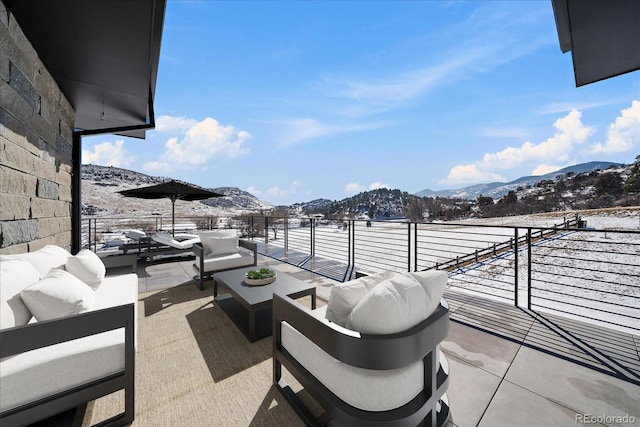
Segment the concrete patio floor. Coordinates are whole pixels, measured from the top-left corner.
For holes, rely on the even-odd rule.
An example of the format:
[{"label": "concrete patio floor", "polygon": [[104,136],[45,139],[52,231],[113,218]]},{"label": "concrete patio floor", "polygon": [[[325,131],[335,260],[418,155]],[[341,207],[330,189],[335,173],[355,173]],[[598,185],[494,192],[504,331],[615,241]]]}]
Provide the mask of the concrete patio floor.
[{"label": "concrete patio floor", "polygon": [[[452,426],[553,426],[598,425],[640,426],[640,337],[551,316],[542,315],[448,289],[445,296],[450,305],[451,321],[449,335],[441,346],[450,363],[450,383],[448,391]],[[173,261],[138,265],[139,292],[143,293],[191,282],[193,259],[178,259]],[[316,285],[318,297],[326,300],[334,281],[277,261],[260,256],[259,265],[266,265]],[[118,273],[120,269],[111,269],[109,274]]]}]

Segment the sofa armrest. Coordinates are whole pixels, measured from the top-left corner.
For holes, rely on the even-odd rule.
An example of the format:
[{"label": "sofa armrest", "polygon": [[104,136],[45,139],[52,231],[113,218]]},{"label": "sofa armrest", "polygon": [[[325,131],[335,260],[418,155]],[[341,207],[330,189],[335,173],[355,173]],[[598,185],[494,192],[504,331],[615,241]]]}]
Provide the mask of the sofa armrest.
[{"label": "sofa armrest", "polygon": [[124,370],[97,381],[93,381],[73,388],[0,413],[0,424],[9,426],[30,424],[119,390],[125,390],[124,405],[124,412],[104,421],[101,425],[126,425],[134,421],[135,412],[135,303],[127,304],[35,323],[0,330],[0,354],[2,358],[117,329],[124,328]]},{"label": "sofa armrest", "polygon": [[253,266],[257,265],[257,244],[254,242],[248,240],[240,239],[239,240],[239,246],[243,247],[252,251],[253,253],[254,261]]},{"label": "sofa armrest", "polygon": [[441,304],[436,311],[427,319],[406,331],[399,333],[383,335],[355,334],[344,334],[312,315],[310,310],[297,302],[286,296],[274,293],[273,304],[273,324],[274,351],[282,351],[281,334],[281,323],[286,322],[333,357],[347,364],[367,369],[394,369],[406,366],[422,358],[427,354],[437,349],[438,344],[447,337],[449,325],[449,315],[448,308]]},{"label": "sofa armrest", "polygon": [[204,250],[203,246],[201,242],[197,242],[193,244],[192,248],[195,255],[201,258],[205,257],[204,256]]},{"label": "sofa armrest", "polygon": [[120,328],[125,328],[125,344],[134,348],[134,303],[123,305],[68,316],[61,318],[24,325],[6,329],[0,330],[0,358],[6,357],[49,346]]}]

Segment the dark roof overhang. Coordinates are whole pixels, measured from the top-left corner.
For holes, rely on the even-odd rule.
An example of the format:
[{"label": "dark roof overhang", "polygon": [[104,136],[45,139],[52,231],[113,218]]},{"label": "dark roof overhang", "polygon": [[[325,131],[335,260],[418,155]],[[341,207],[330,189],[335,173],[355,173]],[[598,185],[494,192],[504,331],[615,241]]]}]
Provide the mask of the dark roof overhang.
[{"label": "dark roof overhang", "polygon": [[577,87],[640,69],[640,1],[634,0],[552,0],[554,15],[561,49],[563,53],[571,51],[575,77]]},{"label": "dark roof overhang", "polygon": [[76,112],[75,128],[85,134],[98,133],[116,133],[129,136],[144,138],[145,134],[144,128],[154,127],[153,104],[157,76],[166,0],[4,0],[5,4],[14,16],[41,59]]}]

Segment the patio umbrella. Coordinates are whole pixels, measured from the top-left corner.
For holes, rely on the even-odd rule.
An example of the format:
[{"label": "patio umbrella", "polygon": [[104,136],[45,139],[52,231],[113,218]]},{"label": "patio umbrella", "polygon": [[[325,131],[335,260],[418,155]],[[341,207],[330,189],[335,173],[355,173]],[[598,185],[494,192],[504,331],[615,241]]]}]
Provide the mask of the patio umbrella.
[{"label": "patio umbrella", "polygon": [[133,197],[147,199],[152,199],[169,198],[172,203],[172,234],[174,234],[175,222],[175,201],[180,200],[193,201],[206,199],[216,197],[223,197],[223,195],[202,188],[172,180],[155,185],[120,191],[119,193],[127,197]]}]

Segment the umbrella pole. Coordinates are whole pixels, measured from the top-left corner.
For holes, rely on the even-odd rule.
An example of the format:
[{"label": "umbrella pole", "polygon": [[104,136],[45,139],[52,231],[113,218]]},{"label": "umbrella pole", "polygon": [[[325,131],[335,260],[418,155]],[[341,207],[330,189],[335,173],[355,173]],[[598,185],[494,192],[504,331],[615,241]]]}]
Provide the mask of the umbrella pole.
[{"label": "umbrella pole", "polygon": [[175,200],[176,200],[175,196],[173,196],[171,197],[172,205],[172,236],[175,236]]}]

